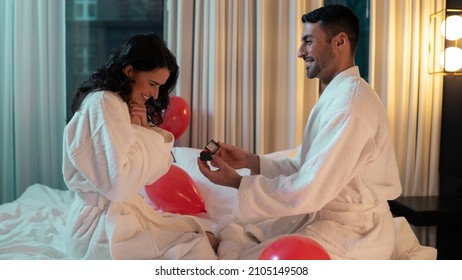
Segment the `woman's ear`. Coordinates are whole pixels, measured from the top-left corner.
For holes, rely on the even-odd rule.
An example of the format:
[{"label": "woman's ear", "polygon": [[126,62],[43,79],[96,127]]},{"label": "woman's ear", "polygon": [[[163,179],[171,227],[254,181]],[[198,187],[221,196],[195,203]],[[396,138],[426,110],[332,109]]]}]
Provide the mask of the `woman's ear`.
[{"label": "woman's ear", "polygon": [[134,70],[133,72],[133,67],[130,65],[126,65],[123,69],[124,74],[129,78],[133,78],[132,77]]}]

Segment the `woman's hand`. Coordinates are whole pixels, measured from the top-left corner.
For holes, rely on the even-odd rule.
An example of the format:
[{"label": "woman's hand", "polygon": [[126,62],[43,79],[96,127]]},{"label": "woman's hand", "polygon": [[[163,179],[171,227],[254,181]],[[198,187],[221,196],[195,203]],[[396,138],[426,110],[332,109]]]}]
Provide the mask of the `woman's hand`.
[{"label": "woman's hand", "polygon": [[130,118],[132,124],[134,124],[149,128],[149,126],[147,120],[146,107],[144,104],[142,105],[132,102],[128,103],[129,108]]}]

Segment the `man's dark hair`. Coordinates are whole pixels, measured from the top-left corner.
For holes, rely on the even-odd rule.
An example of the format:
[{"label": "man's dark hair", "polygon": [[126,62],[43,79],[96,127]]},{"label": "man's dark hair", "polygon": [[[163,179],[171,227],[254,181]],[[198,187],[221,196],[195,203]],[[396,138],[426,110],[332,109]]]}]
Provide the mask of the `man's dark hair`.
[{"label": "man's dark hair", "polygon": [[339,5],[329,5],[313,10],[313,11],[303,15],[301,19],[303,23],[315,23],[319,22],[322,29],[326,32],[329,41],[341,32],[346,32],[351,45],[352,56],[356,53],[359,39],[359,34],[360,30],[358,17],[347,7]]}]

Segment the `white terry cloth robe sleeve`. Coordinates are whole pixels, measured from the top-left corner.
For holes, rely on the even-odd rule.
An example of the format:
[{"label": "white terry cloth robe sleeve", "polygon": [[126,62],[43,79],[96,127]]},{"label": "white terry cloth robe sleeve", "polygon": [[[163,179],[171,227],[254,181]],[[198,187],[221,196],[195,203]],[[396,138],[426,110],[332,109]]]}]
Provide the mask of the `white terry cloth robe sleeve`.
[{"label": "white terry cloth robe sleeve", "polygon": [[107,91],[100,91],[89,94],[85,99],[80,110],[76,113],[65,128],[64,137],[63,168],[64,179],[69,189],[75,192],[76,199],[70,207],[66,235],[69,255],[75,259],[213,259],[217,258],[204,233],[208,225],[191,216],[159,213],[150,208],[144,198],[139,195],[140,191],[144,186],[153,182],[167,172],[172,162],[171,152],[174,140],[172,134],[159,128],[146,128],[131,124],[127,105],[117,94]]},{"label": "white terry cloth robe sleeve", "polygon": [[[359,76],[359,69],[355,66],[337,75],[326,88],[311,113],[306,126],[302,146],[294,160],[287,159],[278,161],[263,157],[260,158],[261,174],[243,177],[240,186],[233,213],[241,225],[247,225],[242,232],[252,236],[254,244],[241,244],[241,258],[258,258],[259,254],[269,242],[282,234],[302,234],[319,242],[329,253],[333,259],[387,259],[391,256],[395,242],[393,220],[387,201],[397,198],[401,192],[401,187],[395,155],[391,140],[387,115],[381,102],[374,90]],[[236,243],[249,243],[251,239],[239,238],[234,241],[225,240],[233,235],[225,231],[236,226],[227,227],[226,223],[220,226],[223,246],[237,247]],[[290,224],[299,224],[299,228],[295,230],[290,226],[288,231],[280,230],[285,220]],[[219,252],[225,252],[227,248],[219,248]]]}]

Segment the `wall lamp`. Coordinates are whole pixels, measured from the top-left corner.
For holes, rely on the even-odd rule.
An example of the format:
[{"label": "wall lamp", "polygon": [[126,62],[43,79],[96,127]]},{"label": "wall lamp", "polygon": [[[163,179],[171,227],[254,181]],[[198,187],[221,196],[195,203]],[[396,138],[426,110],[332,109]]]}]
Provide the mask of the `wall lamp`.
[{"label": "wall lamp", "polygon": [[444,9],[430,16],[430,34],[429,38],[430,42],[429,63],[429,73],[439,75],[462,75],[462,10],[458,9]]}]

